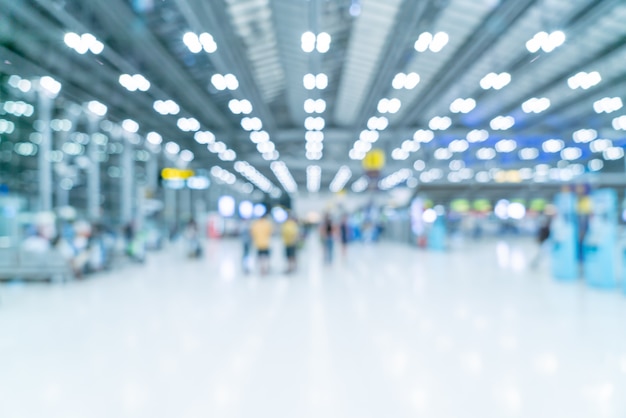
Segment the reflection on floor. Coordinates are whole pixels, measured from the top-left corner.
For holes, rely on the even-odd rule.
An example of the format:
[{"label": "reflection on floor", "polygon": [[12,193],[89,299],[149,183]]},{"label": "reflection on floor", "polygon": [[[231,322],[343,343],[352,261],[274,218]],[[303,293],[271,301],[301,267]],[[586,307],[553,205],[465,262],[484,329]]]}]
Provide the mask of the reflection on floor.
[{"label": "reflection on floor", "polygon": [[208,242],[203,260],[186,260],[177,247],[151,256],[146,264],[64,285],[3,285],[0,309],[0,418],[134,417],[167,418],[217,417],[274,418],[339,417],[481,417],[573,417],[626,417],[626,297],[620,293],[588,289],[581,283],[557,283],[549,277],[546,261],[536,272],[525,267],[536,250],[531,242],[508,243],[498,242],[470,243],[447,253],[434,253],[394,243],[352,246],[346,259],[337,258],[332,266],[323,265],[318,241],[311,239],[300,254],[300,271],[287,277],[278,247],[273,255],[273,273],[266,277],[241,274],[239,242]]}]

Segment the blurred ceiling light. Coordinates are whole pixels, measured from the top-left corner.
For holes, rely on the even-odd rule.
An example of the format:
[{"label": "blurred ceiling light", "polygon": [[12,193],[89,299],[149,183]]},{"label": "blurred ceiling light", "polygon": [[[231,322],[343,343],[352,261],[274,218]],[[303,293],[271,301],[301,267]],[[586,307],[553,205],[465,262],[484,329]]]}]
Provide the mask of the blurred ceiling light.
[{"label": "blurred ceiling light", "polygon": [[259,131],[262,129],[263,125],[262,120],[257,117],[244,117],[241,121],[241,125],[244,130],[249,131]]},{"label": "blurred ceiling light", "polygon": [[513,139],[502,139],[495,144],[495,148],[497,152],[503,153],[507,153],[512,152],[517,148],[517,142]]},{"label": "blurred ceiling light", "polygon": [[367,125],[368,129],[372,130],[376,130],[380,131],[385,130],[388,126],[388,119],[385,117],[374,117],[376,116],[372,117],[368,120]]},{"label": "blurred ceiling light", "polygon": [[301,37],[301,47],[304,52],[310,53],[316,50],[320,53],[326,53],[330,48],[332,38],[328,33],[322,32],[317,35],[309,31],[304,33]]},{"label": "blurred ceiling light", "polygon": [[404,168],[406,169],[401,169],[385,177],[379,181],[378,186],[383,190],[387,190],[393,188],[409,179],[413,175],[410,169]]},{"label": "blurred ceiling light", "polygon": [[237,115],[242,114],[250,114],[252,111],[252,105],[248,100],[244,99],[243,100],[231,99],[228,104],[229,108],[232,113]]},{"label": "blurred ceiling light", "polygon": [[606,160],[617,160],[623,157],[624,157],[624,149],[620,147],[612,147],[603,151],[603,158]]},{"label": "blurred ceiling light", "polygon": [[303,84],[306,90],[312,90],[316,88],[321,90],[325,89],[328,85],[328,78],[326,74],[320,73],[316,75],[309,73],[303,77]]},{"label": "blurred ceiling light", "polygon": [[604,163],[602,160],[598,159],[593,159],[588,162],[588,167],[590,171],[599,171],[604,167]]},{"label": "blurred ceiling light", "polygon": [[612,127],[616,130],[626,130],[626,115],[622,115],[622,116],[617,117],[612,120]]},{"label": "blurred ceiling light", "polygon": [[87,107],[89,111],[98,116],[104,116],[107,112],[107,106],[100,102],[95,100],[89,102],[88,103]]},{"label": "blurred ceiling light", "polygon": [[555,31],[549,34],[543,31],[541,31],[534,35],[533,38],[526,42],[526,47],[529,52],[534,53],[541,49],[547,53],[551,52],[555,49],[560,46],[565,42],[566,38],[565,34],[561,31]]},{"label": "blurred ceiling light", "polygon": [[125,119],[122,123],[122,128],[128,132],[132,133],[136,133],[138,131],[139,127],[138,123],[136,121],[129,119]]},{"label": "blurred ceiling light", "polygon": [[73,49],[78,53],[82,55],[89,51],[96,55],[100,54],[104,48],[104,44],[97,39],[94,35],[89,33],[85,33],[81,35],[71,32],[65,34],[64,39],[65,44],[69,47]]},{"label": "blurred ceiling light", "polygon": [[241,174],[260,189],[266,193],[270,193],[277,188],[262,174],[252,166],[248,163],[243,161],[237,161],[234,165],[235,170]]},{"label": "blurred ceiling light", "polygon": [[325,100],[321,99],[313,100],[315,99],[307,99],[304,103],[304,108],[305,112],[310,114],[313,113],[323,113],[326,109],[326,104]]},{"label": "blurred ceiling light", "polygon": [[147,142],[154,145],[158,145],[162,143],[162,136],[156,132],[149,132],[146,136],[146,138]]},{"label": "blurred ceiling light", "polygon": [[467,141],[471,143],[482,142],[488,139],[489,135],[488,131],[484,130],[481,130],[476,129],[469,131],[467,135],[466,136]]},{"label": "blurred ceiling light", "polygon": [[325,126],[325,122],[324,118],[320,117],[312,117],[310,116],[305,119],[304,125],[305,127],[308,131],[319,131],[323,130]]},{"label": "blurred ceiling light", "polygon": [[49,95],[55,96],[59,93],[62,87],[61,83],[49,76],[44,76],[39,79],[39,84]]},{"label": "blurred ceiling light", "polygon": [[177,115],[180,111],[180,107],[172,100],[157,100],[153,103],[153,107],[155,111],[162,115]]},{"label": "blurred ceiling light", "polygon": [[607,139],[599,139],[595,140],[589,144],[590,148],[591,151],[595,153],[602,152],[609,148],[613,147],[613,143],[611,140]]},{"label": "blurred ceiling light", "polygon": [[179,155],[180,159],[185,162],[190,162],[194,159],[194,155],[192,151],[188,150],[184,149],[186,150],[182,150]]},{"label": "blurred ceiling light", "polygon": [[519,151],[519,156],[521,160],[531,160],[536,159],[539,155],[539,151],[535,148],[524,148]]},{"label": "blurred ceiling light", "polygon": [[584,90],[588,89],[600,83],[602,79],[600,73],[595,71],[588,73],[584,72],[580,72],[573,76],[569,78],[567,82],[569,87],[572,89],[580,88]]},{"label": "blurred ceiling light", "polygon": [[379,132],[378,132],[374,130],[364,130],[360,132],[359,138],[360,140],[366,142],[372,143],[376,142],[379,138],[380,136]]},{"label": "blurred ceiling light", "polygon": [[330,191],[334,193],[340,192],[344,188],[346,184],[350,179],[352,175],[350,168],[344,165],[340,167],[335,176],[331,182],[329,188]]},{"label": "blurred ceiling light", "polygon": [[496,152],[493,148],[485,147],[477,150],[476,154],[476,158],[482,160],[490,160],[496,157]]},{"label": "blurred ceiling light", "polygon": [[353,192],[358,193],[362,192],[366,190],[369,184],[369,180],[366,176],[362,176],[353,183],[351,188]]},{"label": "blurred ceiling light", "polygon": [[139,74],[130,75],[128,74],[122,74],[119,78],[119,83],[129,91],[135,91],[139,90],[144,92],[149,90],[151,84],[143,75]]},{"label": "blurred ceiling light", "polygon": [[598,132],[594,129],[582,129],[575,131],[572,135],[574,142],[579,143],[587,143],[592,141],[598,137]]},{"label": "blurred ceiling light", "polygon": [[405,160],[409,157],[409,153],[405,150],[400,148],[397,148],[392,151],[391,155],[392,159],[396,160],[397,161],[401,161]]},{"label": "blurred ceiling light", "polygon": [[207,144],[215,142],[215,135],[210,131],[199,131],[195,132],[194,137],[195,141],[200,144]]},{"label": "blurred ceiling light", "polygon": [[198,35],[192,32],[186,32],[183,37],[183,42],[192,53],[197,54],[203,50],[208,53],[214,53],[217,49],[217,45],[212,35],[208,33],[202,33]]},{"label": "blurred ceiling light", "polygon": [[419,83],[420,81],[420,77],[416,72],[412,72],[407,74],[403,73],[399,73],[395,75],[394,79],[392,81],[392,87],[397,90],[404,89],[411,90],[415,88]]},{"label": "blurred ceiling light", "polygon": [[483,77],[480,81],[480,86],[485,90],[492,88],[496,90],[500,90],[501,89],[510,83],[511,79],[511,75],[505,72],[497,74],[497,73],[492,72]]},{"label": "blurred ceiling light", "polygon": [[272,170],[285,190],[289,193],[292,194],[297,192],[297,185],[294,179],[285,163],[281,161],[273,161],[270,166]]},{"label": "blurred ceiling light", "polygon": [[432,130],[444,130],[448,129],[451,125],[451,119],[446,116],[442,117],[436,116],[429,121],[429,128]]},{"label": "blurred ceiling light", "polygon": [[522,104],[522,110],[526,113],[538,113],[542,112],[546,110],[550,107],[550,100],[547,98],[538,98],[532,97],[534,98],[529,99]]},{"label": "blurred ceiling light", "polygon": [[490,127],[494,130],[505,130],[509,129],[514,126],[515,122],[515,119],[511,116],[498,116],[496,117],[490,121]]},{"label": "blurred ceiling light", "polygon": [[315,130],[311,131],[307,131],[305,134],[305,140],[308,142],[320,142],[324,140],[324,136],[323,132],[319,131],[313,131]]},{"label": "blurred ceiling light", "polygon": [[228,74],[224,75],[220,74],[214,74],[211,78],[211,83],[218,91],[222,91],[227,89],[233,91],[237,89],[239,85],[237,78],[232,74]]},{"label": "blurred ceiling light", "polygon": [[560,155],[563,160],[571,161],[579,159],[582,155],[582,151],[580,148],[576,147],[567,147],[562,150]]},{"label": "blurred ceiling light", "polygon": [[200,128],[200,124],[198,120],[192,117],[193,118],[179,118],[177,122],[177,125],[179,129],[185,132],[194,132],[199,130]]},{"label": "blurred ceiling light", "polygon": [[176,143],[171,141],[165,144],[165,151],[169,154],[173,154],[171,155],[178,154],[180,150],[180,146]]},{"label": "blurred ceiling light", "polygon": [[551,153],[556,153],[561,151],[564,147],[564,141],[560,139],[549,139],[545,141],[544,141],[542,145],[542,150],[543,148],[544,152]]},{"label": "blurred ceiling light", "polygon": [[599,114],[600,113],[611,113],[620,109],[623,107],[623,103],[621,97],[605,97],[601,99],[594,102],[593,107],[595,112]]},{"label": "blurred ceiling light", "polygon": [[457,98],[451,103],[450,107],[450,111],[454,113],[468,113],[476,107],[476,101],[472,98],[463,99],[461,98]]},{"label": "blurred ceiling light", "polygon": [[434,151],[433,156],[435,159],[440,160],[447,160],[451,158],[452,158],[452,152],[447,148],[439,148]]},{"label": "blurred ceiling light", "polygon": [[427,143],[433,140],[434,138],[434,134],[433,132],[429,130],[419,129],[414,133],[413,138],[415,141],[423,143]]},{"label": "blurred ceiling light", "polygon": [[307,182],[307,188],[310,193],[314,193],[318,192],[320,188],[321,178],[321,168],[316,165],[311,165],[306,168]]},{"label": "blurred ceiling light", "polygon": [[459,153],[467,151],[469,148],[469,144],[467,140],[463,139],[454,139],[456,140],[452,140],[448,146],[448,149],[452,152]]},{"label": "blurred ceiling light", "polygon": [[449,39],[449,35],[444,32],[439,32],[434,35],[428,32],[422,32],[419,36],[414,45],[415,50],[419,52],[425,52],[428,48],[433,52],[438,52],[442,50],[444,46],[448,43]]}]

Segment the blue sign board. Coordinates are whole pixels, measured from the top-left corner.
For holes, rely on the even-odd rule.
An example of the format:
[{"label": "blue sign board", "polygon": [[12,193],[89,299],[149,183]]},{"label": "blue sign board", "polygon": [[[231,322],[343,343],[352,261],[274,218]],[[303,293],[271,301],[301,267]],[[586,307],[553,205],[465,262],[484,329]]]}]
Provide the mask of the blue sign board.
[{"label": "blue sign board", "polygon": [[551,266],[553,275],[556,279],[563,280],[574,280],[578,278],[578,262],[577,251],[576,218],[575,208],[576,198],[573,193],[559,193],[555,199],[555,204],[557,212],[552,222],[550,236],[552,243]]},{"label": "blue sign board", "polygon": [[617,246],[617,198],[615,190],[604,189],[595,191],[591,194],[592,208],[592,214],[589,220],[589,224],[583,245],[583,269],[586,282],[591,286],[605,288],[613,288],[617,286],[615,267],[615,253]]}]

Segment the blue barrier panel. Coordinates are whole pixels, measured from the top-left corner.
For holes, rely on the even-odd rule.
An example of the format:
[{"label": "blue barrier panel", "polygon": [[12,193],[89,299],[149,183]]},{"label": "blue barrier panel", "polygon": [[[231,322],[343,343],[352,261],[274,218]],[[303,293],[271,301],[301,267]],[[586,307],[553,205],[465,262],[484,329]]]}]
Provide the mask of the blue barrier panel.
[{"label": "blue barrier panel", "polygon": [[441,251],[445,249],[446,233],[445,220],[444,216],[438,216],[436,220],[433,224],[428,234],[428,247],[429,249]]},{"label": "blue barrier panel", "polygon": [[592,204],[592,212],[587,233],[584,240],[583,253],[584,257],[583,270],[586,283],[591,286],[605,288],[613,288],[617,286],[615,267],[615,253],[617,246],[617,196],[615,190],[603,189],[593,192],[591,196]]},{"label": "blue barrier panel", "polygon": [[576,199],[574,193],[560,193],[555,198],[555,204],[557,212],[551,226],[551,232],[550,237],[552,242],[551,265],[552,273],[555,278],[561,280],[574,280],[578,278],[577,241],[575,215],[575,203]]}]

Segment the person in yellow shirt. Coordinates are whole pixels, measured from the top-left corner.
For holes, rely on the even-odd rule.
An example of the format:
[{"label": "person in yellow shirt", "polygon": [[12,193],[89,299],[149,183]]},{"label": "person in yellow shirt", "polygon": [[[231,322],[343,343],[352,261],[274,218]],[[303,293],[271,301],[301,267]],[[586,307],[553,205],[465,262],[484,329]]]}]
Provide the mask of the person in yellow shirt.
[{"label": "person in yellow shirt", "polygon": [[254,221],[251,227],[250,232],[253,243],[257,250],[257,258],[260,272],[263,276],[269,273],[269,264],[270,254],[271,238],[273,231],[273,225],[267,212],[264,216]]},{"label": "person in yellow shirt", "polygon": [[290,214],[287,220],[282,224],[281,233],[288,265],[286,273],[290,273],[295,272],[297,266],[296,251],[299,238],[299,228],[298,224],[291,214]]}]

